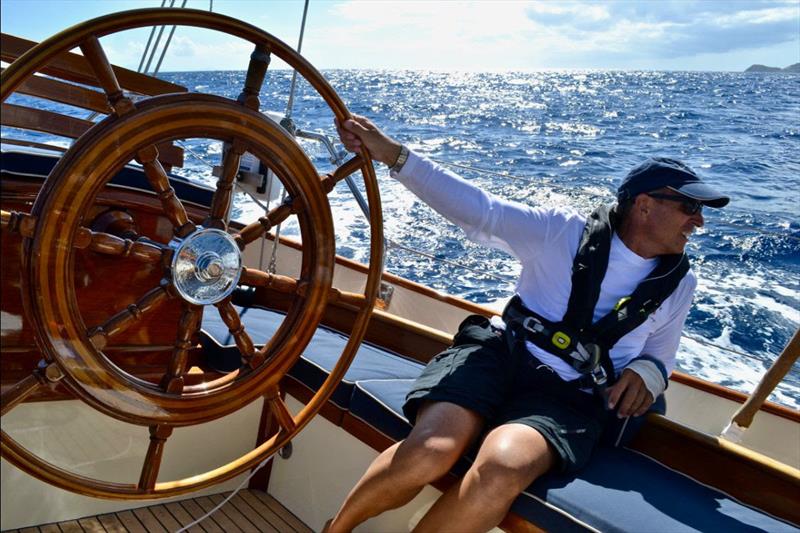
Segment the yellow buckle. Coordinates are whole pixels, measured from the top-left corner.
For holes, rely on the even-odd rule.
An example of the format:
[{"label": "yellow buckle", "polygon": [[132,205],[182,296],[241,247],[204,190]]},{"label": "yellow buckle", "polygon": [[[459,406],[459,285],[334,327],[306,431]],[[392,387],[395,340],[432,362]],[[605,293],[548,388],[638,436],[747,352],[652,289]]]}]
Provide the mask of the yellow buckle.
[{"label": "yellow buckle", "polygon": [[618,311],[632,299],[629,295],[628,297],[624,297],[620,299],[614,307],[614,311]]},{"label": "yellow buckle", "polygon": [[571,338],[563,332],[559,331],[554,333],[551,340],[554,345],[560,349],[565,349],[570,346],[571,342]]}]

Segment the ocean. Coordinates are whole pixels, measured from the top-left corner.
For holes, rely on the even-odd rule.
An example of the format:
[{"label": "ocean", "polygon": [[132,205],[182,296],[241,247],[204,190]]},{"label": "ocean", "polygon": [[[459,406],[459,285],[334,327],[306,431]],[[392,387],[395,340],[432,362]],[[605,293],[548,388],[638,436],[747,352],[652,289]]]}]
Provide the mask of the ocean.
[{"label": "ocean", "polygon": [[[660,155],[682,159],[733,200],[724,210],[705,209],[706,225],[692,237],[687,249],[700,282],[678,354],[678,370],[749,394],[800,325],[800,89],[800,76],[756,73],[577,71],[485,73],[402,71],[335,70],[322,72],[353,113],[366,115],[387,132],[416,151],[451,167],[466,179],[495,194],[530,205],[571,207],[587,215],[599,202],[613,202],[614,189],[628,170],[649,156]],[[381,189],[387,247],[386,270],[443,292],[500,309],[513,292],[520,265],[506,253],[478,246],[389,177],[384,165],[376,165]],[[337,253],[354,260],[366,260],[367,223],[347,187],[341,184],[330,196],[336,222]],[[299,82],[291,117],[301,129],[335,136],[332,114],[307,83]],[[236,97],[243,86],[244,71],[167,73],[160,76],[194,90]],[[186,167],[180,173],[211,184],[208,162],[219,161],[221,143],[193,138],[187,141]],[[269,71],[262,93],[262,110],[286,112],[291,71]],[[769,399],[800,409],[800,369],[797,364]],[[300,141],[322,173],[333,168],[327,153],[317,142]],[[261,212],[241,194],[235,201],[234,217],[246,222]],[[282,229],[282,235],[298,235],[291,222]]]}]

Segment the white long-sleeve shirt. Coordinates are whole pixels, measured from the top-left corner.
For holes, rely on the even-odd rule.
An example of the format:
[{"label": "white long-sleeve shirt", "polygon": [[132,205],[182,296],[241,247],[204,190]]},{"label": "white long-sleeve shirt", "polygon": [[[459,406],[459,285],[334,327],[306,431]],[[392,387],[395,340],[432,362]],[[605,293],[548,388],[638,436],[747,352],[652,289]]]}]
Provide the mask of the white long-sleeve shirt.
[{"label": "white long-sleeve shirt", "polygon": [[[436,211],[463,229],[470,240],[511,253],[521,262],[522,270],[516,289],[526,307],[553,321],[560,321],[567,309],[571,287],[572,267],[586,220],[583,216],[571,210],[555,208],[539,208],[508,201],[485,192],[432,161],[411,152],[400,172],[390,174]],[[674,370],[676,353],[684,323],[690,307],[697,281],[690,269],[675,290],[645,322],[621,338],[610,351],[611,360],[618,374],[640,355],[645,354],[663,363],[668,375]],[[628,248],[616,234],[612,238],[609,262],[593,317],[595,321],[608,313],[620,299],[630,295],[638,285],[655,267],[657,259],[642,258]],[[552,368],[564,380],[575,380],[581,375],[561,359],[529,342],[526,347],[539,360]],[[660,378],[654,364],[648,361],[637,361],[630,368],[642,376],[648,389],[655,399],[666,387],[666,382]]]}]

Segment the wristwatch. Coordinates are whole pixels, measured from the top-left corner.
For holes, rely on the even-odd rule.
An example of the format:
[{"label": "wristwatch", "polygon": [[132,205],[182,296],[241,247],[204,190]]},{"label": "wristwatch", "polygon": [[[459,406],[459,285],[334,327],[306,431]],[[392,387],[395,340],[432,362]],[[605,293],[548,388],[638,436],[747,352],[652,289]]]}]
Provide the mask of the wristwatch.
[{"label": "wristwatch", "polygon": [[402,168],[406,162],[409,156],[409,150],[405,145],[401,145],[401,148],[397,159],[394,164],[389,167],[390,172],[399,173]]}]

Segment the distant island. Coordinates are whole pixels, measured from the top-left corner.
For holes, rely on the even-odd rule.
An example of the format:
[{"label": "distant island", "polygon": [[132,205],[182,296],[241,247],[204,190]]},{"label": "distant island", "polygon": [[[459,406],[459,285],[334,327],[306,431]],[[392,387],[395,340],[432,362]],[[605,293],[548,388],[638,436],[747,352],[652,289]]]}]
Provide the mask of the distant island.
[{"label": "distant island", "polygon": [[765,66],[766,65],[756,64],[752,65],[743,72],[769,72],[792,73],[800,73],[800,63],[796,63],[784,68]]}]

